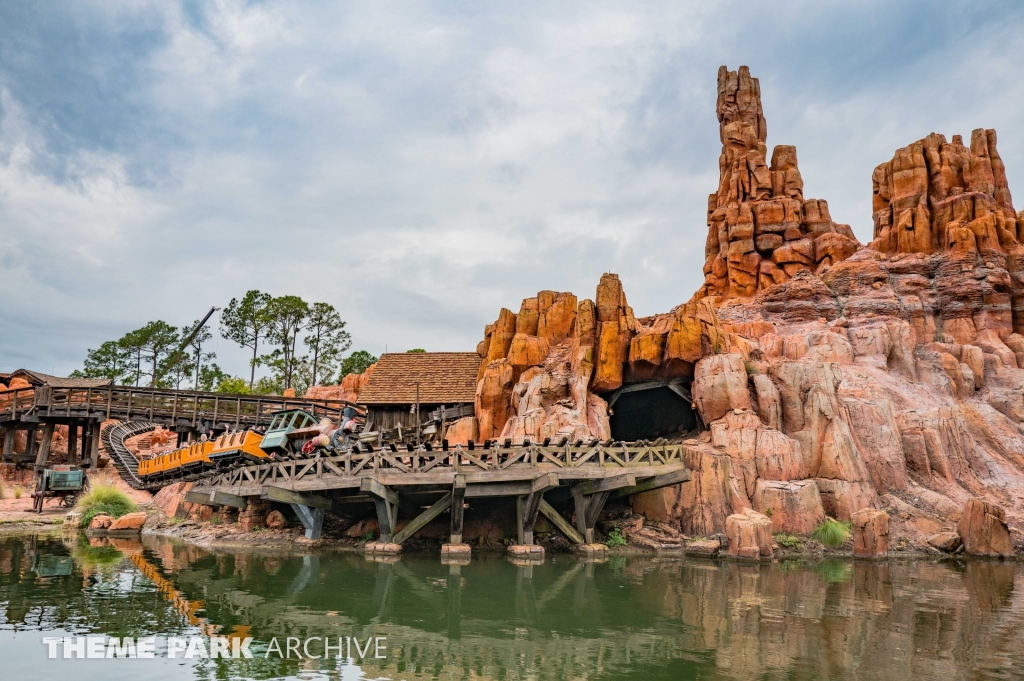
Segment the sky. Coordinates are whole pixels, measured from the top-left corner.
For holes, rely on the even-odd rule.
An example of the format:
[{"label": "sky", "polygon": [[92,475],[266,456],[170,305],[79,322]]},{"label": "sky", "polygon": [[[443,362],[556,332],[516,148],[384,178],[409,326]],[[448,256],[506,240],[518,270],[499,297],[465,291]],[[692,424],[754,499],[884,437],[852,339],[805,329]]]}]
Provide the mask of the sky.
[{"label": "sky", "polygon": [[[666,311],[687,300],[702,282],[707,197],[717,186],[720,145],[715,108],[717,69],[747,65],[760,80],[769,144],[795,144],[807,197],[827,199],[834,221],[850,224],[863,243],[871,239],[871,171],[900,148],[933,132],[968,137],[975,127],[995,128],[1018,210],[1024,203],[1024,2],[365,2],[113,0],[4,0],[0,5],[0,372],[25,367],[62,375],[80,367],[87,350],[156,319],[183,326],[251,289],[334,304],[348,324],[355,350],[472,350],[503,306],[513,310],[539,290],[569,291],[591,298],[602,272],[616,272],[638,317]],[[247,375],[246,353],[220,337],[214,320],[218,364],[229,373]]]}]

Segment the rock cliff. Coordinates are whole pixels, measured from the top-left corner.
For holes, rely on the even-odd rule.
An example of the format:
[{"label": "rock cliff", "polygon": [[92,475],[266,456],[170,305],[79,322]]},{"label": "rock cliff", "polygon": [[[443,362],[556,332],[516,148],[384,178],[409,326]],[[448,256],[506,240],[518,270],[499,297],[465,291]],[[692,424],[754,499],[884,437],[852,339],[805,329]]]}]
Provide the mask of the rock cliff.
[{"label": "rock cliff", "polygon": [[863,247],[847,225],[833,223],[824,200],[805,199],[794,146],[776,146],[767,164],[767,130],[757,81],[744,66],[735,72],[719,70],[717,110],[722,144],[719,187],[709,198],[705,282],[690,301],[656,317],[635,318],[617,275],[604,274],[593,298],[580,301],[570,293],[543,292],[524,301],[518,314],[505,309],[485,331],[476,406],[480,439],[611,438],[606,397],[625,384],[672,378],[689,384],[702,427],[683,441],[693,481],[633,498],[634,508],[696,536],[725,533],[729,516],[770,517],[773,530],[805,534],[826,515],[846,520],[862,509],[887,509],[889,545],[910,541],[923,545],[930,535],[985,523],[960,523],[965,505],[985,502],[983,518],[1005,519],[1013,544],[1021,545],[1024,520],[1024,213],[1015,213],[994,130],[974,130],[970,148],[935,133],[901,150],[873,172],[875,239]]}]

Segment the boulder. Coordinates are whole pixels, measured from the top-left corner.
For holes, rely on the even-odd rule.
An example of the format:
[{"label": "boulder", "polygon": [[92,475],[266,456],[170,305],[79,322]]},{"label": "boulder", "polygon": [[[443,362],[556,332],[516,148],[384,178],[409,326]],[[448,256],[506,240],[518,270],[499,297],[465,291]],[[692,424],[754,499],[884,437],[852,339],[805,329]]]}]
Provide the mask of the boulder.
[{"label": "boulder", "polygon": [[109,528],[115,519],[106,514],[99,514],[94,516],[90,522],[88,529],[93,531],[100,530],[105,530]]},{"label": "boulder", "polygon": [[688,555],[711,558],[717,556],[721,547],[719,541],[715,539],[706,539],[688,542],[685,547],[685,553]]},{"label": "boulder", "polygon": [[692,390],[694,403],[705,423],[709,423],[722,417],[730,410],[751,410],[750,394],[747,383],[747,375],[742,355],[734,353],[712,355],[699,361],[695,368],[695,377]]},{"label": "boulder", "polygon": [[183,518],[187,516],[189,504],[185,500],[185,494],[192,489],[193,483],[189,482],[179,482],[167,485],[159,490],[153,499],[153,504],[162,510],[165,515],[169,518]]},{"label": "boulder", "polygon": [[953,553],[962,546],[962,542],[960,536],[957,532],[948,531],[938,533],[928,537],[927,542],[929,545],[938,550],[949,553]]},{"label": "boulder", "polygon": [[817,485],[814,480],[787,481],[764,480],[758,479],[751,501],[753,508],[771,519],[773,532],[784,532],[805,536],[810,534],[818,524],[824,521],[825,515]]},{"label": "boulder", "polygon": [[277,510],[273,510],[266,516],[265,523],[268,529],[282,529],[287,527],[287,522],[283,514]]},{"label": "boulder", "polygon": [[866,508],[853,513],[851,517],[853,536],[853,552],[855,557],[862,558],[879,558],[886,557],[888,553],[889,517],[885,511]]},{"label": "boulder", "polygon": [[145,512],[140,511],[124,515],[112,522],[108,528],[108,531],[140,531],[144,524],[147,516]]},{"label": "boulder", "polygon": [[973,497],[966,502],[958,525],[958,531],[967,554],[977,556],[1000,557],[1012,557],[1014,553],[1005,519],[1005,512],[1001,507]]},{"label": "boulder", "polygon": [[459,419],[448,426],[444,436],[451,446],[458,444],[465,446],[472,441],[476,441],[478,437],[478,431],[477,420],[473,415]]},{"label": "boulder", "polygon": [[772,520],[766,516],[753,510],[748,509],[740,513],[732,514],[726,520],[726,532],[729,543],[729,556],[743,560],[758,560],[762,558],[771,558],[773,554],[772,545]]}]

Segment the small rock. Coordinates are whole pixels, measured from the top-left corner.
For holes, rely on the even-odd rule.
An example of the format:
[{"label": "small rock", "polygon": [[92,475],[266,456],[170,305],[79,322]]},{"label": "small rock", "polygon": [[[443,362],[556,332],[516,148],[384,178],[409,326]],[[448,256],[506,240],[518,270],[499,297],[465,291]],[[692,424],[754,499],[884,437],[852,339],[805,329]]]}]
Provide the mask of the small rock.
[{"label": "small rock", "polygon": [[140,531],[145,522],[147,517],[145,512],[136,512],[127,514],[118,518],[111,523],[109,527],[109,531]]},{"label": "small rock", "polygon": [[999,506],[972,497],[965,505],[958,526],[958,531],[967,554],[972,555],[998,557],[1008,557],[1014,554],[1005,517],[1005,511]]},{"label": "small rock", "polygon": [[884,511],[867,508],[855,512],[851,517],[854,544],[853,553],[855,557],[864,558],[877,558],[886,557],[888,553],[889,515]]},{"label": "small rock", "polygon": [[948,532],[941,532],[928,537],[927,544],[934,548],[949,553],[955,552],[961,546],[962,542],[959,533],[950,531]]},{"label": "small rock", "polygon": [[109,528],[114,521],[112,517],[106,514],[98,514],[92,518],[88,528],[90,530],[105,530]]},{"label": "small rock", "polygon": [[283,515],[280,511],[274,510],[267,515],[265,522],[266,526],[270,529],[282,529],[287,526],[287,522]]},{"label": "small rock", "polygon": [[705,557],[713,557],[717,556],[721,548],[720,543],[716,540],[709,539],[705,540],[698,540],[689,542],[686,546],[685,551],[686,555]]}]

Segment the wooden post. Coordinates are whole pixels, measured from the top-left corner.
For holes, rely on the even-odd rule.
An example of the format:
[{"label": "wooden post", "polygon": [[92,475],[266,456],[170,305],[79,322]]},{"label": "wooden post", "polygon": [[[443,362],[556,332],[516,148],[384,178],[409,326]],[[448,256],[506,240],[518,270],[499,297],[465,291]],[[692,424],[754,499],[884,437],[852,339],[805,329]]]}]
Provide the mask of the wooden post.
[{"label": "wooden post", "polygon": [[92,432],[90,439],[90,449],[89,453],[90,457],[90,470],[93,471],[97,470],[98,466],[99,450],[99,445],[101,429],[101,422],[94,422],[89,425]]},{"label": "wooden post", "polygon": [[417,445],[421,444],[420,406],[420,383],[416,381],[415,404],[416,436],[416,443]]},{"label": "wooden post", "polygon": [[91,451],[91,446],[92,430],[90,421],[85,421],[82,425],[82,440],[79,459],[79,465],[81,466],[88,456]]},{"label": "wooden post", "polygon": [[11,460],[13,456],[16,431],[16,429],[12,427],[4,428],[4,436],[2,460],[7,461]]},{"label": "wooden post", "polygon": [[27,458],[34,460],[36,453],[36,442],[37,428],[33,426],[27,429],[27,436],[26,449],[25,453]]},{"label": "wooden post", "polygon": [[466,490],[466,480],[464,475],[456,475],[455,478],[452,492],[450,544],[457,545],[462,543],[464,506],[464,502]]},{"label": "wooden post", "polygon": [[76,461],[76,455],[78,447],[78,425],[73,422],[68,424],[68,438],[67,442],[68,458],[68,465],[75,465]]},{"label": "wooden post", "polygon": [[[43,480],[45,467],[49,456],[51,441],[53,436],[54,426],[53,422],[46,422],[43,427],[42,432],[42,439],[35,462],[36,486],[36,490],[41,496],[44,492],[43,487]],[[43,497],[39,496],[36,500],[36,508],[37,512],[41,512],[42,508]]]}]

